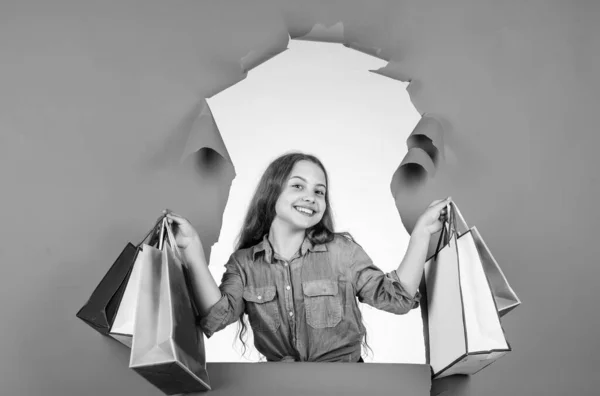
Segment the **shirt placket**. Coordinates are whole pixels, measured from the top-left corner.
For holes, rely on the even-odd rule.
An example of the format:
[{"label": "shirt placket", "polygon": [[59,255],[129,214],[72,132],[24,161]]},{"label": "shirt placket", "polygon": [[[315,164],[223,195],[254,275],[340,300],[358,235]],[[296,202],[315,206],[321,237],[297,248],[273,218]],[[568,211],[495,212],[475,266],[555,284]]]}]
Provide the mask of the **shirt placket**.
[{"label": "shirt placket", "polygon": [[275,258],[280,262],[284,269],[284,289],[285,313],[288,317],[289,322],[290,326],[290,334],[292,338],[291,342],[294,346],[296,342],[296,325],[293,294],[291,274],[290,262],[280,257]]},{"label": "shirt placket", "polygon": [[295,310],[294,293],[291,264],[302,256],[297,252],[289,261],[284,259],[278,255],[276,258],[282,263],[284,270],[284,286],[286,316],[288,316],[290,327],[291,342],[294,346],[297,353],[299,353],[298,344],[298,338],[297,334],[298,330],[298,326],[296,318],[297,316]]}]

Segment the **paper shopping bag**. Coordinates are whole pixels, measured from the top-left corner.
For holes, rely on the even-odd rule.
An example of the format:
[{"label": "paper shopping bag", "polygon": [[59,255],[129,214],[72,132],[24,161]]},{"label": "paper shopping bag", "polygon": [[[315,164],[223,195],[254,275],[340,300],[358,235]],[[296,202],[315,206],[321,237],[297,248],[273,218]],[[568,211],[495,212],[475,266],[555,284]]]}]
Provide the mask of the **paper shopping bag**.
[{"label": "paper shopping bag", "polygon": [[196,326],[191,297],[184,278],[183,264],[169,225],[164,221],[163,226],[166,231],[168,243],[164,243],[160,249],[145,247],[153,252],[149,256],[153,259],[141,266],[139,292],[133,334],[133,341],[129,366],[130,367],[168,395],[211,390],[206,367],[203,332]]},{"label": "paper shopping bag", "polygon": [[471,233],[484,268],[485,273],[491,288],[498,310],[500,317],[502,317],[509,312],[521,304],[521,301],[509,284],[503,272],[484,241],[476,226],[469,227],[466,222],[457,205],[453,202],[453,210],[454,208],[456,231],[465,230],[462,232],[470,231]]},{"label": "paper shopping bag", "polygon": [[493,292],[485,272],[485,267],[471,229],[459,236],[456,226],[456,205],[452,203],[449,207],[449,220],[442,230],[436,252],[424,265],[424,286],[427,303],[426,317],[428,362],[431,366],[434,379],[456,374],[474,374],[509,352],[511,348],[505,337]]},{"label": "paper shopping bag", "polygon": [[104,335],[108,334],[117,316],[118,309],[130,278],[131,272],[140,250],[140,245],[149,238],[162,222],[162,217],[139,244],[135,246],[129,242],[97,286],[84,306],[77,312],[76,316]]},{"label": "paper shopping bag", "polygon": [[153,251],[150,247],[158,244],[164,216],[161,217],[155,226],[145,238],[137,247],[137,254],[118,304],[117,310],[110,328],[108,335],[131,349],[133,332],[133,325],[137,303],[139,284],[140,268],[144,266],[148,262],[152,260],[151,256]]},{"label": "paper shopping bag", "polygon": [[160,257],[160,251],[150,245],[144,244],[138,249],[138,253],[129,277],[116,314],[108,335],[131,349],[134,327],[134,323],[140,285],[140,277],[142,268],[146,266],[152,265],[153,260],[156,260],[156,256]]},{"label": "paper shopping bag", "polygon": [[[504,274],[488,248],[476,227],[471,227],[470,230],[482,262],[484,270],[492,291],[498,310],[500,318],[521,304],[520,300],[509,284]],[[457,214],[460,213],[457,208]]]}]

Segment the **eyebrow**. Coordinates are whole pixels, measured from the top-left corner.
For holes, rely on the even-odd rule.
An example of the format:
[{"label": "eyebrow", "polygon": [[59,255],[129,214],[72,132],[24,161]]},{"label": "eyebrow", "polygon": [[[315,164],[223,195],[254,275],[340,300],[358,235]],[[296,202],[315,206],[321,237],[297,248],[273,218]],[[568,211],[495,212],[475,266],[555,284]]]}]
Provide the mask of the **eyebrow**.
[{"label": "eyebrow", "polygon": [[[306,183],[308,183],[306,179],[300,176],[294,176],[290,177],[290,180],[294,178],[296,178],[300,179]],[[321,187],[326,188],[326,186],[324,184],[320,183],[315,186],[323,186]]]}]

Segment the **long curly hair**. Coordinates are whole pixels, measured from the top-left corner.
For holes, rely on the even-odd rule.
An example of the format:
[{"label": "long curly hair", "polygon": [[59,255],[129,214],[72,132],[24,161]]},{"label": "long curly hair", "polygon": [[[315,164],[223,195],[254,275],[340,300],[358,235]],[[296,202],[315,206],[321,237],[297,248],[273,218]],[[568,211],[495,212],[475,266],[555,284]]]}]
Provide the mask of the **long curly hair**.
[{"label": "long curly hair", "polygon": [[[236,250],[252,247],[259,243],[269,231],[276,214],[276,203],[295,164],[300,161],[308,161],[320,167],[324,174],[327,188],[325,195],[326,208],[320,222],[312,227],[306,230],[306,237],[314,244],[322,244],[332,241],[336,235],[342,235],[352,240],[352,236],[346,232],[334,232],[334,224],[329,196],[329,181],[327,172],[321,161],[315,156],[299,152],[293,152],[282,155],[271,162],[261,177],[249,206],[237,240]],[[238,336],[243,346],[243,356],[247,349],[244,337],[247,332],[248,323],[243,312],[238,319]],[[368,344],[365,329],[365,337],[362,344],[365,349],[372,350]],[[360,320],[362,321],[362,314]]]}]

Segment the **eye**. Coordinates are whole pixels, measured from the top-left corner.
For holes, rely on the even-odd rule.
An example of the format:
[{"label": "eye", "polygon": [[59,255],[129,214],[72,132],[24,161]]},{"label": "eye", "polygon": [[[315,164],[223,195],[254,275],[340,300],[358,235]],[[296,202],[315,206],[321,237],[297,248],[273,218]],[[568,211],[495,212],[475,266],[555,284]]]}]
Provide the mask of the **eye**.
[{"label": "eye", "polygon": [[292,188],[302,189],[303,187],[302,185],[298,184],[294,184],[293,183]]},{"label": "eye", "polygon": [[317,190],[316,193],[322,196],[325,196],[325,192],[320,190]]}]

